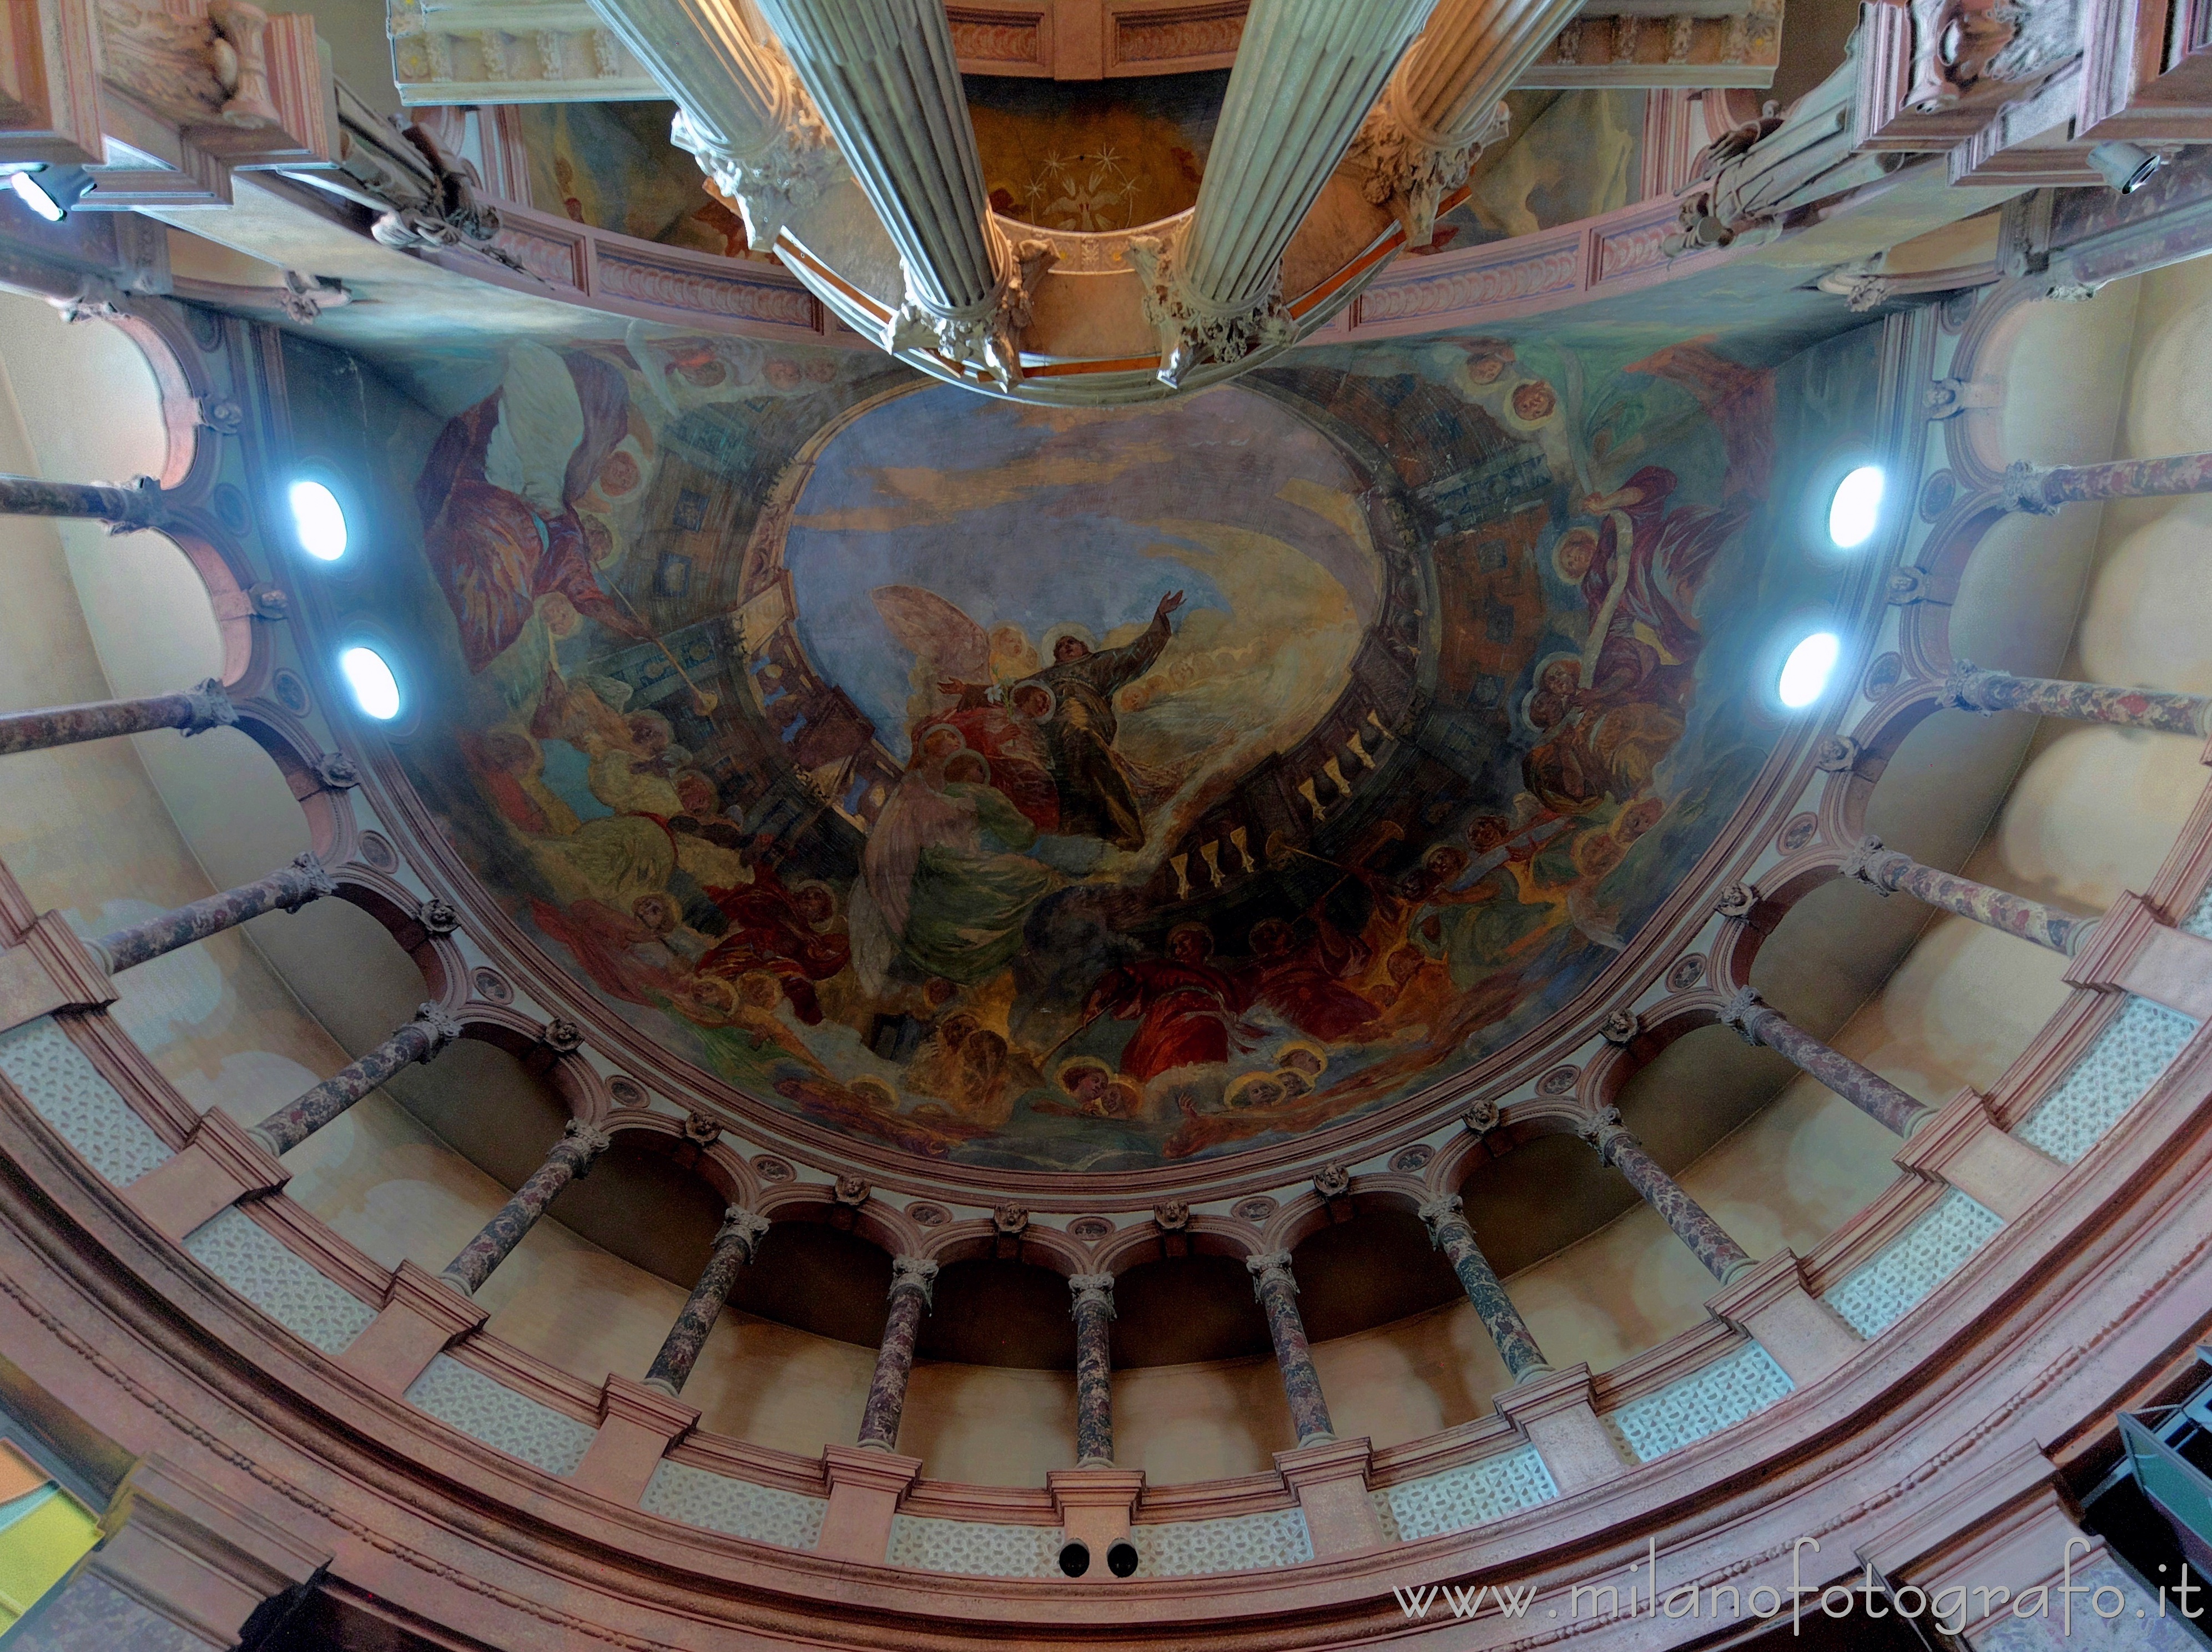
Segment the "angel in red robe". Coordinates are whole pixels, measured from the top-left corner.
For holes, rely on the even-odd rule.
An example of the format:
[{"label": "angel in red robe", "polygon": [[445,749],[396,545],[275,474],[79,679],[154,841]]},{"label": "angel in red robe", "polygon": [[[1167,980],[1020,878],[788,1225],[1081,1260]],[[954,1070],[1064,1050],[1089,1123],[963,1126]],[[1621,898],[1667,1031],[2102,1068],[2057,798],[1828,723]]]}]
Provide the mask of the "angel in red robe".
[{"label": "angel in red robe", "polygon": [[835,911],[834,896],[824,884],[809,882],[787,889],[770,867],[757,867],[753,884],[735,889],[710,889],[707,892],[730,920],[730,928],[696,966],[698,975],[732,979],[757,970],[776,976],[799,1020],[810,1027],[822,1023],[823,1014],[813,985],[837,975],[850,961],[850,942],[845,935],[820,932]]},{"label": "angel in red robe", "polygon": [[1363,942],[1344,934],[1316,911],[1306,914],[1315,932],[1302,943],[1294,926],[1279,919],[1266,919],[1253,926],[1249,941],[1253,957],[1243,975],[1252,1002],[1272,1010],[1296,1029],[1325,1043],[1343,1040],[1376,1019],[1377,1006],[1345,982],[1365,969],[1371,958]]},{"label": "angel in red robe", "polygon": [[1243,1045],[1238,1020],[1249,1003],[1248,989],[1235,974],[1208,963],[1213,947],[1211,934],[1201,924],[1182,924],[1170,931],[1166,960],[1139,959],[1107,972],[1092,988],[1084,1009],[1086,1020],[1103,1015],[1139,1021],[1139,1028],[1121,1053],[1119,1072],[1141,1084],[1174,1067],[1227,1061],[1233,1041]]}]

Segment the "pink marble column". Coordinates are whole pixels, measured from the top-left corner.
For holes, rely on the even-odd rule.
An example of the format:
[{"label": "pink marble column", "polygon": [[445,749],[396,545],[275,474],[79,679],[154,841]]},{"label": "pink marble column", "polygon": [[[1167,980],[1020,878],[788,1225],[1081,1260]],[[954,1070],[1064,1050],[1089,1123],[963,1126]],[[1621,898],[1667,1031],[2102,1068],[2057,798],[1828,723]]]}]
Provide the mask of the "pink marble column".
[{"label": "pink marble column", "polygon": [[1756,1266],[1753,1260],[1697,1202],[1656,1163],[1638,1141],[1621,1123],[1618,1110],[1609,1108],[1580,1131],[1582,1137],[1597,1148],[1603,1160],[1615,1167],[1716,1278],[1724,1284]]},{"label": "pink marble column", "polygon": [[185,945],[199,941],[276,908],[295,914],[304,904],[336,892],[336,884],[313,853],[305,853],[288,866],[248,884],[232,889],[111,932],[88,944],[111,976]]},{"label": "pink marble column", "polygon": [[2038,466],[2019,460],[2008,467],[2000,485],[2007,510],[2047,515],[2068,503],[2113,498],[2172,495],[2212,491],[2212,452],[2082,465]]},{"label": "pink marble column", "polygon": [[1077,1332],[1077,1467],[1111,1467],[1113,1461],[1113,1428],[1111,1402],[1109,1321],[1115,1317],[1111,1273],[1071,1275],[1068,1283],[1073,1299],[1071,1309]]},{"label": "pink marble column", "polygon": [[1722,1010],[1720,1022],[1737,1031],[1747,1042],[1773,1048],[1811,1077],[1858,1107],[1891,1132],[1907,1138],[1931,1115],[1932,1110],[1895,1085],[1799,1029],[1759,999],[1753,989],[1745,987]]},{"label": "pink marble column", "polygon": [[234,708],[218,680],[210,677],[191,689],[143,698],[36,709],[0,715],[0,755],[33,750],[166,728],[177,728],[188,737],[219,726],[234,726],[237,720]]},{"label": "pink marble column", "polygon": [[911,1373],[921,1320],[933,1302],[933,1282],[939,1268],[934,1261],[915,1256],[893,1257],[893,1277],[889,1293],[890,1306],[866,1400],[858,1443],[861,1447],[888,1452],[895,1449],[907,1389]]},{"label": "pink marble column", "polygon": [[554,1198],[574,1180],[584,1175],[612,1140],[609,1133],[597,1126],[572,1119],[542,1165],[489,1219],[481,1231],[441,1272],[441,1280],[470,1297],[520,1242]]},{"label": "pink marble column", "polygon": [[2043,715],[2175,732],[2202,739],[2212,734],[2212,696],[2025,677],[1981,668],[1962,660],[1954,662],[1940,695],[1946,707],[1988,714],[2018,708]]},{"label": "pink marble column", "polygon": [[1864,838],[1844,863],[1843,872],[1887,894],[1903,890],[1923,902],[2070,957],[2081,949],[2097,920],[2062,913],[2056,908],[1923,865],[1901,853],[1886,848],[1876,837]]},{"label": "pink marble column", "polygon": [[437,1004],[426,1003],[419,1006],[416,1018],[336,1074],[252,1127],[247,1133],[276,1155],[290,1151],[410,1062],[429,1060],[462,1034],[462,1025]]},{"label": "pink marble column", "polygon": [[1286,1249],[1246,1257],[1247,1269],[1254,1275],[1255,1296],[1263,1308],[1287,1397],[1298,1447],[1334,1441],[1335,1437],[1295,1297],[1298,1289],[1291,1272],[1291,1256]]},{"label": "pink marble column", "polygon": [[742,1268],[752,1261],[759,1242],[770,1227],[768,1218],[735,1205],[728,1208],[714,1242],[709,1258],[644,1380],[646,1385],[673,1397],[682,1390]]},{"label": "pink marble column", "polygon": [[1455,1194],[1428,1201],[1418,1212],[1431,1232],[1433,1243],[1445,1252],[1468,1300],[1485,1325],[1516,1384],[1552,1370],[1528,1325],[1519,1315],[1478,1244],[1470,1224],[1462,1213],[1462,1200]]},{"label": "pink marble column", "polygon": [[118,529],[152,527],[166,515],[167,498],[153,477],[141,477],[135,486],[62,483],[12,475],[0,475],[0,513],[82,519],[108,522]]}]

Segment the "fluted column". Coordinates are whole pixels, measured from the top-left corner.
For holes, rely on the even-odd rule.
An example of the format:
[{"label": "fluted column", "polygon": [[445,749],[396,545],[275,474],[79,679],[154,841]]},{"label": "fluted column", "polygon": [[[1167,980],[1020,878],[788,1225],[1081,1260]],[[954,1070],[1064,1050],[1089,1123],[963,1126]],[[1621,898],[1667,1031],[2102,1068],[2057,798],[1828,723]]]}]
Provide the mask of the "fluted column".
[{"label": "fluted column", "polygon": [[227,890],[111,932],[88,944],[112,975],[277,908],[294,914],[309,902],[335,893],[336,884],[313,853],[299,855],[291,865],[250,884]]},{"label": "fluted column", "polygon": [[471,1295],[521,1241],[553,1199],[573,1181],[584,1175],[611,1143],[611,1134],[599,1126],[572,1119],[543,1163],[489,1219],[482,1230],[441,1272],[441,1279],[465,1295]]},{"label": "fluted column", "polygon": [[954,361],[988,363],[1006,386],[1020,379],[1019,339],[1036,282],[1055,256],[1043,240],[1010,243],[992,216],[945,7],[937,0],[761,0],[792,64],[900,256],[905,295],[886,332],[886,349],[934,350]]},{"label": "fluted column", "polygon": [[2212,734],[2212,696],[2026,677],[1982,668],[1961,659],[1954,663],[1942,687],[1942,700],[1946,707],[1988,714],[2017,708],[2048,716],[2176,732],[2202,739]]},{"label": "fluted column", "polygon": [[236,711],[217,679],[210,678],[191,689],[144,698],[28,710],[0,716],[0,754],[22,752],[165,728],[178,728],[188,737],[216,727],[236,725]]},{"label": "fluted column", "polygon": [[153,477],[143,477],[133,486],[60,483],[12,475],[0,475],[0,514],[21,514],[105,521],[119,531],[153,526],[166,515],[167,498]]},{"label": "fluted column", "polygon": [[246,1132],[270,1151],[279,1156],[295,1147],[410,1062],[427,1062],[463,1034],[461,1024],[437,1004],[425,1003],[419,1007],[415,1019],[396,1030],[389,1038]]},{"label": "fluted column", "polygon": [[2007,510],[2049,516],[2068,503],[2113,498],[2172,495],[2212,491],[2212,453],[2195,453],[2081,465],[2038,466],[2021,460],[2009,465],[2000,485]]},{"label": "fluted column", "polygon": [[1115,1316],[1111,1273],[1071,1275],[1068,1282],[1073,1298],[1071,1311],[1076,1327],[1077,1467],[1112,1467],[1114,1449],[1111,1395],[1109,1323]]},{"label": "fluted column", "polygon": [[1255,1293],[1265,1314],[1299,1446],[1333,1441],[1335,1436],[1295,1297],[1298,1289],[1291,1272],[1291,1256],[1286,1249],[1246,1257],[1246,1266],[1254,1277]]},{"label": "fluted column", "polygon": [[672,1396],[682,1390],[742,1268],[753,1260],[759,1242],[770,1227],[768,1218],[740,1206],[729,1206],[714,1242],[709,1258],[646,1376],[644,1383]]},{"label": "fluted column", "polygon": [[889,1452],[895,1449],[922,1315],[933,1304],[933,1283],[939,1268],[934,1260],[912,1256],[893,1257],[893,1276],[889,1292],[890,1306],[866,1403],[858,1445]]},{"label": "fluted column", "polygon": [[1514,1306],[1479,1245],[1470,1225],[1462,1212],[1462,1202],[1458,1195],[1446,1195],[1421,1205],[1419,1214],[1430,1230],[1433,1244],[1443,1250],[1468,1300],[1493,1340],[1514,1382],[1517,1383],[1553,1370],[1532,1333]]},{"label": "fluted column", "polygon": [[1907,1138],[1932,1115],[1932,1110],[1897,1086],[1797,1028],[1746,987],[1733,996],[1723,1010],[1720,1019],[1750,1043],[1771,1048],[1808,1075],[1856,1106],[1892,1132]]},{"label": "fluted column", "polygon": [[2066,914],[2057,908],[1923,865],[1904,853],[1887,848],[1871,835],[1863,840],[1844,863],[1843,872],[1886,894],[1900,891],[1910,893],[1923,902],[2068,956],[2079,952],[2097,920]]},{"label": "fluted column", "polygon": [[1581,0],[1440,0],[1361,128],[1350,155],[1370,203],[1394,203],[1410,247],[1425,246],[1433,237],[1439,202],[1466,180],[1474,159],[1506,133],[1509,116],[1503,95],[1580,9]]},{"label": "fluted column", "polygon": [[1757,1264],[1687,1193],[1657,1165],[1635,1136],[1621,1124],[1618,1110],[1608,1108],[1579,1133],[1597,1149],[1602,1160],[1614,1167],[1718,1280],[1725,1284]]},{"label": "fluted column", "polygon": [[792,216],[811,205],[840,173],[841,162],[827,131],[778,46],[752,36],[739,6],[708,0],[593,0],[594,8],[622,42],[680,106],[672,128],[672,142],[693,154],[720,190],[738,203],[753,250],[767,252]]},{"label": "fluted column", "polygon": [[1195,205],[1188,221],[1171,238],[1133,238],[1127,253],[1141,280],[1146,317],[1161,337],[1160,379],[1174,386],[1201,361],[1231,363],[1259,349],[1288,343],[1296,328],[1283,302],[1281,261],[1287,245],[1370,112],[1407,44],[1426,19],[1435,0],[1255,0],[1249,9]]}]

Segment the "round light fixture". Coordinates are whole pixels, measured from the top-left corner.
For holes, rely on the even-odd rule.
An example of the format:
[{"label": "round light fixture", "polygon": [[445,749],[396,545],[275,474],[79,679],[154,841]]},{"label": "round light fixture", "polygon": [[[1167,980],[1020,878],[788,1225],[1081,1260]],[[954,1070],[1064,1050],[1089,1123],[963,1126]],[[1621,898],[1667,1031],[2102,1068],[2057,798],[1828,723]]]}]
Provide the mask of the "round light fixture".
[{"label": "round light fixture", "polygon": [[339,656],[338,665],[362,712],[379,720],[388,720],[398,715],[401,701],[399,688],[390,665],[380,653],[366,646],[348,647]]},{"label": "round light fixture", "polygon": [[1825,693],[1840,654],[1840,639],[1832,632],[1817,632],[1805,638],[1793,649],[1782,668],[1776,691],[1784,707],[1799,710],[1814,703]]},{"label": "round light fixture", "polygon": [[1828,529],[1831,538],[1838,549],[1853,549],[1865,543],[1876,530],[1885,488],[1885,474],[1878,466],[1863,465],[1850,471],[1839,483],[1832,497],[1828,517]]},{"label": "round light fixture", "polygon": [[25,206],[49,222],[62,222],[70,209],[95,187],[95,181],[83,167],[41,166],[13,172],[8,178],[9,187]]},{"label": "round light fixture", "polygon": [[343,510],[331,490],[319,481],[302,480],[293,483],[288,494],[298,540],[305,552],[322,561],[335,561],[344,554],[349,539]]}]

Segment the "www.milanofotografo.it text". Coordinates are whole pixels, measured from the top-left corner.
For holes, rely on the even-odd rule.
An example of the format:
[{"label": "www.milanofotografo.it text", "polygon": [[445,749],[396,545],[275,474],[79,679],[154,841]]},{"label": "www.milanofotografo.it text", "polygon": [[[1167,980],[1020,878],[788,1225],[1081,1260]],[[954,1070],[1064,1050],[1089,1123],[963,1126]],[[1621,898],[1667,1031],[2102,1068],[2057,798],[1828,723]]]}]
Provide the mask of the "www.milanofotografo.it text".
[{"label": "www.milanofotografo.it text", "polygon": [[1683,1583],[1670,1588],[1662,1576],[1656,1540],[1648,1543],[1645,1559],[1628,1564],[1626,1583],[1575,1583],[1547,1597],[1534,1584],[1429,1585],[1393,1589],[1399,1607],[1408,1620],[1498,1619],[1577,1621],[1650,1619],[1789,1620],[1795,1629],[1808,1618],[1897,1617],[1923,1621],[1949,1635],[2005,1618],[2046,1619],[2069,1637],[2079,1622],[2085,1633],[2121,1619],[2176,1617],[2199,1622],[2207,1610],[2191,1600],[2209,1591],[2182,1564],[2178,1578],[2134,1597],[2108,1576],[2094,1582],[2075,1581],[2074,1562],[2091,1553],[2091,1545],[2078,1537],[2067,1541],[2056,1580],[2015,1592],[2002,1585],[1950,1584],[1931,1592],[1910,1584],[1893,1588],[1877,1576],[1871,1562],[1855,1582],[1811,1585],[1803,1581],[1805,1558],[1820,1551],[1818,1540],[1803,1537],[1792,1545],[1791,1582],[1786,1586]]}]

